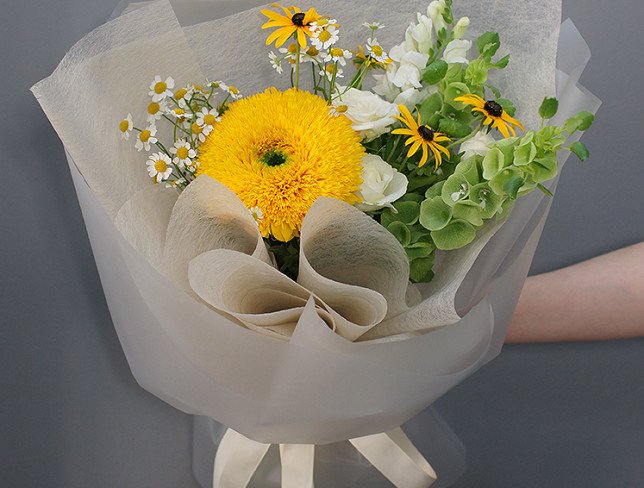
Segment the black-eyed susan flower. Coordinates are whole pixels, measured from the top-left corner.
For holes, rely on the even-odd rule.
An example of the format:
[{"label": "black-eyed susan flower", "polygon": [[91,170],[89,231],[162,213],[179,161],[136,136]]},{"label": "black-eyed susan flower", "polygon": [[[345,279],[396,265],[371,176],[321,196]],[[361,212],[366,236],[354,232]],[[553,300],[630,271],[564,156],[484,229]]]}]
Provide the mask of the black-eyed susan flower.
[{"label": "black-eyed susan flower", "polygon": [[263,217],[258,227],[264,237],[272,236],[281,242],[287,242],[298,235],[304,216],[318,197],[325,196],[336,198],[353,204],[358,200],[356,194],[361,182],[362,161],[365,151],[348,118],[330,115],[327,101],[308,92],[293,89],[282,92],[272,88],[266,91],[232,103],[199,150],[200,167],[196,174],[206,174],[216,179],[233,191],[248,208],[260,207]]},{"label": "black-eyed susan flower", "polygon": [[311,24],[317,21],[321,18],[313,7],[304,13],[297,7],[291,7],[287,8],[283,7],[278,4],[272,4],[272,6],[283,10],[284,15],[267,9],[261,10],[261,13],[269,19],[262,27],[261,29],[278,28],[267,37],[266,44],[269,45],[274,42],[278,48],[286,42],[291,36],[295,35],[298,43],[303,50],[306,46],[306,37],[312,37]]},{"label": "black-eyed susan flower", "polygon": [[499,130],[506,139],[511,136],[517,136],[514,127],[519,127],[523,132],[524,126],[518,121],[505,112],[500,104],[493,100],[487,101],[475,94],[468,94],[456,98],[453,100],[469,105],[473,106],[472,111],[482,113],[485,117],[483,124]]},{"label": "black-eyed susan flower", "polygon": [[428,126],[421,124],[420,115],[415,119],[405,105],[398,105],[401,115],[394,117],[405,124],[407,128],[401,128],[395,129],[390,133],[400,135],[405,135],[409,136],[405,143],[406,146],[411,146],[406,157],[411,157],[420,149],[422,149],[422,156],[418,166],[421,167],[426,163],[429,157],[428,149],[432,151],[435,159],[435,167],[438,168],[442,162],[442,153],[444,153],[449,160],[450,158],[450,151],[439,143],[450,140],[442,133],[434,130]]}]

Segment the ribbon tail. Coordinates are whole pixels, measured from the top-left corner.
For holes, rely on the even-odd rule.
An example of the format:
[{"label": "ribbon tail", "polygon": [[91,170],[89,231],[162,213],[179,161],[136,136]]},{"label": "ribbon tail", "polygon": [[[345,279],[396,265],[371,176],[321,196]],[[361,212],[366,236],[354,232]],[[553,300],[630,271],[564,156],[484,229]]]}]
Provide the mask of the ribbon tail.
[{"label": "ribbon tail", "polygon": [[427,488],[437,479],[437,475],[429,463],[416,448],[401,429],[397,428],[389,432],[349,440],[353,446],[397,488]]},{"label": "ribbon tail", "polygon": [[314,482],[313,478],[315,446],[304,444],[280,444],[280,454],[282,470],[282,479],[281,488],[314,488]]},{"label": "ribbon tail", "polygon": [[249,482],[271,445],[259,443],[245,437],[232,429],[228,429],[224,435],[220,443],[216,453],[213,471],[213,488],[245,488]]}]

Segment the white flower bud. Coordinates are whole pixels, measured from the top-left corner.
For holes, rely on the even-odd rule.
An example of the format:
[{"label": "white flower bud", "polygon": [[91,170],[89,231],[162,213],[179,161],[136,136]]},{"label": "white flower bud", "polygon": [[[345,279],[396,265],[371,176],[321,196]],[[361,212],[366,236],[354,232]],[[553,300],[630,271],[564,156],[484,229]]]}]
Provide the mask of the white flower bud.
[{"label": "white flower bud", "polygon": [[468,29],[470,24],[470,19],[467,17],[464,17],[460,18],[455,26],[454,31],[454,35],[456,39],[460,39],[464,36]]}]

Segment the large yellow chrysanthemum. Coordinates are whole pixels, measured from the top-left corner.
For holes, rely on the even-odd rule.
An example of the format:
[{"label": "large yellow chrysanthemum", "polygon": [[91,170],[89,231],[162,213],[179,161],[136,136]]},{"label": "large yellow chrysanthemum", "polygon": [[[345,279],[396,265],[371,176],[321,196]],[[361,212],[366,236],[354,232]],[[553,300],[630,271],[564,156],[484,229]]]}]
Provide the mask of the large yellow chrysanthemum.
[{"label": "large yellow chrysanthemum", "polygon": [[206,174],[218,180],[234,192],[249,209],[256,208],[261,217],[258,221],[263,237],[270,235],[285,243],[298,235],[304,215],[319,196],[333,197],[351,203],[357,202],[356,192],[359,187],[364,148],[346,116],[331,116],[326,100],[310,93],[293,89],[283,92],[272,88],[264,92],[233,103],[199,149],[200,174]]}]

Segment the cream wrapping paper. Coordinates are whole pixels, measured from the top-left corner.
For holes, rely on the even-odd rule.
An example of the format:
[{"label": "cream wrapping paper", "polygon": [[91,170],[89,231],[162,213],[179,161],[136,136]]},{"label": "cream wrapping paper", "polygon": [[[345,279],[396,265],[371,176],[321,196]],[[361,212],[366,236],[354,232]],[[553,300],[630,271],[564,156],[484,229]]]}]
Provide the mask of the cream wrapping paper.
[{"label": "cream wrapping paper", "polygon": [[[268,63],[243,63],[246,58],[266,51],[255,32],[260,20],[255,11],[183,29],[166,1],[143,5],[93,32],[73,49],[53,75],[33,89],[68,150],[71,169],[113,321],[135,377],[144,388],[185,412],[208,416],[261,443],[323,444],[395,429],[498,353],[551,201],[536,193],[519,201],[509,219],[496,233],[491,230],[463,252],[473,267],[442,261],[452,279],[410,292],[406,288],[405,270],[395,266],[368,284],[367,273],[354,279],[337,274],[338,264],[324,259],[324,223],[324,218],[307,217],[311,238],[309,245],[303,228],[303,263],[311,265],[298,283],[290,281],[269,290],[264,285],[251,288],[247,299],[227,289],[243,291],[243,271],[247,265],[273,283],[280,281],[257,235],[233,200],[208,216],[233,237],[215,233],[181,248],[181,268],[166,265],[186,229],[171,223],[200,222],[200,205],[190,205],[188,214],[179,214],[189,189],[176,200],[148,187],[139,154],[107,136],[123,113],[140,107],[143,99],[129,85],[145,87],[156,73],[171,73],[181,84],[209,77],[233,82],[248,94],[273,82]],[[520,99],[533,112],[544,94],[553,94],[554,63],[560,4],[552,0],[541,4],[539,13],[527,2],[502,2],[493,9],[477,7],[477,2],[460,2],[456,10],[466,11],[481,30],[501,29],[505,48],[513,52],[514,71],[505,91]],[[352,30],[366,20],[382,19],[388,26],[387,44],[395,44],[416,9],[424,9],[426,2],[377,1],[357,13],[350,1],[315,2],[318,9],[348,19],[344,40],[351,41]],[[598,107],[598,101],[576,86],[580,66],[562,66],[557,92],[567,98],[559,116]],[[90,107],[98,99],[115,101],[90,124],[72,115],[78,106]],[[371,268],[387,251],[395,265],[396,245],[371,248]],[[226,41],[248,23],[243,49]],[[425,323],[436,308],[449,318],[429,324]],[[350,343],[368,330],[375,340]],[[352,209],[341,208],[359,224],[365,223]],[[382,276],[394,276],[405,286],[394,286]],[[421,335],[419,329],[455,323]],[[316,204],[321,216],[327,215],[323,199]],[[379,243],[387,244],[387,236],[374,231]],[[60,88],[79,84],[73,95]],[[270,310],[278,295],[285,305]],[[132,56],[132,46],[139,49],[148,56]],[[211,278],[225,272],[231,281]],[[118,67],[119,79],[108,75]],[[221,51],[206,46],[225,46]]]}]

